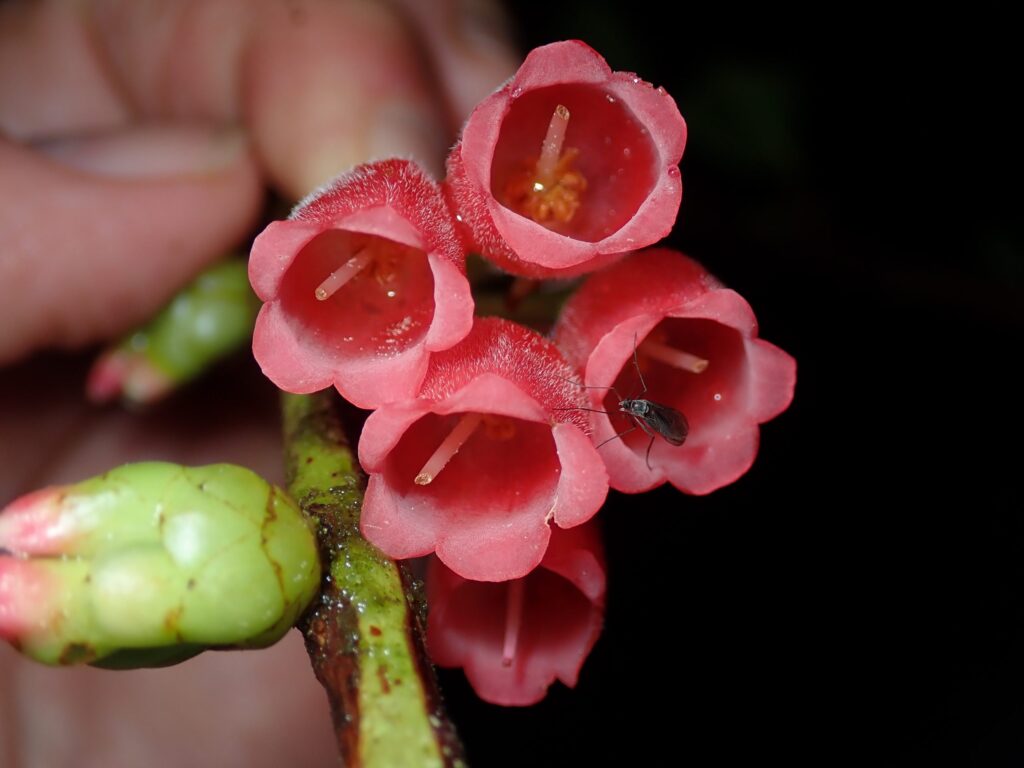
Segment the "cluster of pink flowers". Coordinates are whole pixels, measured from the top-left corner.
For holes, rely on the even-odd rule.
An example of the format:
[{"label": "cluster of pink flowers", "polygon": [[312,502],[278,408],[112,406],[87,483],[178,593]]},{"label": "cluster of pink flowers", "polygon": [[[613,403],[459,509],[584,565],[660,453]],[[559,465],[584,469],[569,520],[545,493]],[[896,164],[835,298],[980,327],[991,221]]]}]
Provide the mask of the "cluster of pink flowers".
[{"label": "cluster of pink flowers", "polygon": [[[704,494],[735,480],[749,468],[757,451],[759,424],[784,411],[792,397],[796,367],[792,357],[759,338],[750,305],[682,254],[664,249],[641,250],[669,234],[683,194],[679,169],[687,129],[672,97],[629,73],[612,72],[597,52],[573,40],[533,50],[513,79],[475,108],[448,160],[448,176],[440,186],[410,161],[388,160],[358,167],[300,203],[287,221],[273,223],[256,239],[250,261],[250,279],[264,305],[257,321],[253,351],[267,376],[282,389],[303,394],[333,385],[350,403],[371,410],[359,442],[359,459],[369,478],[362,514],[362,534],[391,558],[434,555],[429,570],[429,651],[441,665],[462,666],[481,697],[501,705],[537,702],[556,678],[572,685],[600,630],[605,596],[605,562],[593,519],[611,488],[634,494],[668,482],[686,493]],[[534,279],[592,274],[570,299],[548,337],[504,319],[476,317],[464,257],[471,250],[516,275]]]}]

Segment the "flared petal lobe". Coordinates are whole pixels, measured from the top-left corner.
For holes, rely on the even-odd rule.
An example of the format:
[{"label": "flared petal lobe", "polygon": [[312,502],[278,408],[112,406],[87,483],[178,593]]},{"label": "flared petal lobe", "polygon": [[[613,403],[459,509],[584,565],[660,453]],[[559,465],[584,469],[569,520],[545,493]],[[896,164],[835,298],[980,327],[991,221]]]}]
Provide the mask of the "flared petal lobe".
[{"label": "flared petal lobe", "polygon": [[[758,449],[759,425],[782,412],[792,400],[796,375],[795,359],[773,345],[757,338],[757,323],[751,308],[739,294],[724,287],[695,261],[668,249],[653,249],[635,254],[590,278],[568,302],[553,333],[566,358],[584,375],[591,408],[607,413],[590,412],[592,435],[607,466],[612,487],[625,492],[643,492],[667,481],[686,493],[705,494],[734,481],[750,468]],[[675,410],[689,425],[682,445],[674,445],[654,430],[653,439],[638,421],[621,410],[621,399],[643,399]]]},{"label": "flared petal lobe", "polygon": [[359,444],[360,463],[370,476],[361,519],[363,536],[391,557],[403,558],[435,553],[449,567],[466,578],[492,582],[522,577],[540,563],[550,542],[552,522],[561,527],[577,526],[596,514],[607,493],[607,476],[598,454],[586,437],[587,421],[579,407],[586,402],[573,380],[573,373],[551,343],[534,332],[502,319],[478,319],[471,334],[455,348],[433,355],[417,400],[383,407],[368,417]]},{"label": "flared petal lobe", "polygon": [[532,50],[515,76],[476,108],[464,127],[461,139],[449,156],[445,192],[457,214],[468,245],[510,272],[534,278],[566,276],[592,271],[628,252],[654,243],[669,233],[675,221],[683,191],[678,166],[685,144],[686,126],[672,97],[630,73],[612,72],[600,55],[581,41],[563,41]]},{"label": "flared petal lobe", "polygon": [[445,667],[462,667],[475,691],[484,701],[505,706],[525,706],[540,702],[556,679],[573,688],[583,664],[600,634],[604,611],[606,578],[604,559],[597,527],[592,523],[567,530],[556,529],[540,566],[522,579],[496,583],[467,581],[433,557],[428,567],[427,592],[431,608],[428,625],[428,649],[434,662]]},{"label": "flared petal lobe", "polygon": [[430,353],[453,346],[469,332],[472,322],[473,301],[465,274],[464,253],[454,230],[454,221],[436,184],[411,161],[388,160],[356,168],[299,204],[288,220],[271,223],[254,242],[248,270],[254,290],[265,303],[257,319],[252,349],[265,374],[280,388],[295,393],[309,393],[333,384],[345,398],[364,409],[413,397],[422,380]]}]

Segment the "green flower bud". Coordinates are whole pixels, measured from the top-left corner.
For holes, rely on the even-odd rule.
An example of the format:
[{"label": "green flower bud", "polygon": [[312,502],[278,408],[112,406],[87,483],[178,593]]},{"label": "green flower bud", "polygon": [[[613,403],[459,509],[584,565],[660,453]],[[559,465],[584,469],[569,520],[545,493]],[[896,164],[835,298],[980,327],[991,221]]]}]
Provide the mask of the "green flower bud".
[{"label": "green flower bud", "polygon": [[126,465],[75,485],[45,489],[18,499],[0,513],[0,634],[28,655],[46,664],[86,662],[114,666],[153,666],[180,661],[207,648],[256,648],[274,644],[295,622],[318,590],[320,573],[317,543],[310,523],[285,493],[245,468],[223,464],[194,468],[156,462]]},{"label": "green flower bud", "polygon": [[94,364],[87,383],[88,394],[94,401],[105,401],[120,396],[131,403],[152,403],[200,374],[221,358],[248,343],[260,304],[250,289],[245,261],[233,259],[214,266],[202,273],[149,322],[102,355]]}]

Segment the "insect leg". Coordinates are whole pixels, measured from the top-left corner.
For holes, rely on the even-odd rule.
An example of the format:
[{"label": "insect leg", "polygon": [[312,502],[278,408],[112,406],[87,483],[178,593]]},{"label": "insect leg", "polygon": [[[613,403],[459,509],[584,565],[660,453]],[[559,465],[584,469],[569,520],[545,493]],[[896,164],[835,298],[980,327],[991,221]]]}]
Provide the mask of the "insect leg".
[{"label": "insect leg", "polygon": [[595,447],[597,449],[617,438],[623,437],[624,435],[628,434],[636,429],[638,427],[634,426],[633,427],[615,435],[603,441]]},{"label": "insect leg", "polygon": [[652,436],[647,449],[645,458],[645,462],[648,470],[654,471],[649,462],[649,458],[651,450],[655,441],[653,434]]},{"label": "insect leg", "polygon": [[634,421],[636,425],[640,427],[644,433],[653,438],[657,434],[649,426],[644,420],[639,417],[632,414],[629,414]]}]

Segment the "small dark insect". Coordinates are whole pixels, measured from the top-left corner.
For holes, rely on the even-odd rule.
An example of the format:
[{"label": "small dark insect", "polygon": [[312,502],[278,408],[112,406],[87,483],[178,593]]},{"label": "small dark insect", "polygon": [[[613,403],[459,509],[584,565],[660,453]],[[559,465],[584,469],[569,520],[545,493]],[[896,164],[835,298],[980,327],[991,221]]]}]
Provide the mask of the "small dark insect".
[{"label": "small dark insect", "polygon": [[[680,446],[685,442],[689,429],[688,421],[682,412],[674,408],[643,398],[623,398],[614,387],[583,387],[590,388],[608,389],[613,392],[619,401],[619,411],[631,417],[634,422],[634,426],[609,438],[596,446],[598,448],[639,428],[651,438],[645,456],[645,460],[648,470],[652,469],[648,459],[656,437],[661,436],[665,441],[674,446]],[[648,391],[638,363],[636,338],[634,338],[634,364],[642,389],[640,396]],[[581,409],[592,411],[596,409]],[[608,411],[595,411],[603,413]]]}]

